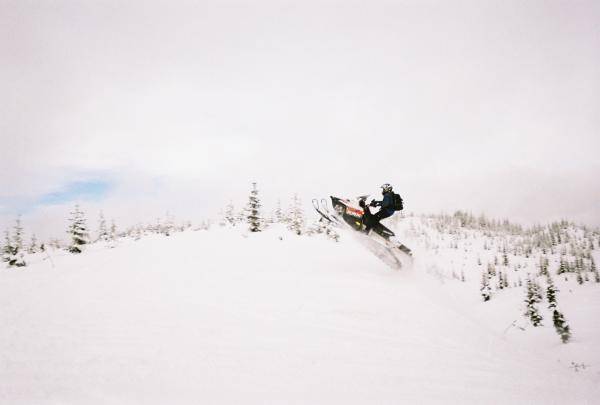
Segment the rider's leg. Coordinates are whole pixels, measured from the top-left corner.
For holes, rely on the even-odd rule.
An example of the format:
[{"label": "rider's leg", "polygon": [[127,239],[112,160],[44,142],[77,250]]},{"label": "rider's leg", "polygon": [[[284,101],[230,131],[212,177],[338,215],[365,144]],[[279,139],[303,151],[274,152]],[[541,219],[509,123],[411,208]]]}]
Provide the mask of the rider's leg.
[{"label": "rider's leg", "polygon": [[363,208],[364,212],[363,217],[363,222],[365,226],[365,232],[368,233],[373,226],[377,221],[374,219],[374,215],[372,214],[368,205],[364,204],[363,203]]},{"label": "rider's leg", "polygon": [[367,233],[374,227],[380,224],[380,221],[393,215],[393,212],[385,211],[386,210],[381,210],[374,214],[371,214],[369,210],[369,215],[365,231]]}]

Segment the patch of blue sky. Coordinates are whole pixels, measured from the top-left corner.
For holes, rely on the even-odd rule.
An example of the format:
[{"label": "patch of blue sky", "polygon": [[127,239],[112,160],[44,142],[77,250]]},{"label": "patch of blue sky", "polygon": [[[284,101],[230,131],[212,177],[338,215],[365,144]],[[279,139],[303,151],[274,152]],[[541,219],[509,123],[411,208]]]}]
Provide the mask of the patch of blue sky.
[{"label": "patch of blue sky", "polygon": [[92,180],[88,181],[80,181],[67,184],[64,188],[58,191],[44,195],[38,200],[36,205],[57,205],[79,200],[92,201],[99,201],[106,197],[112,187],[111,182],[100,180]]}]

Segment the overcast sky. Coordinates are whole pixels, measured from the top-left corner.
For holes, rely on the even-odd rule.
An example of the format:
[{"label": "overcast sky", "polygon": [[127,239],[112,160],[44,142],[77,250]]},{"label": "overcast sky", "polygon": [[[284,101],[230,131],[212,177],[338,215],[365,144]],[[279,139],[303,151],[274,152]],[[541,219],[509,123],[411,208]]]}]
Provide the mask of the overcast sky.
[{"label": "overcast sky", "polygon": [[379,184],[389,181],[402,194],[408,211],[433,212],[463,209],[528,223],[564,218],[600,226],[600,1],[299,1],[14,1],[0,0],[0,229],[21,212],[26,225],[40,233],[64,227],[66,211],[78,200],[89,213],[94,228],[98,209],[122,222],[150,221],[166,212],[195,220],[216,214],[230,199],[241,206],[252,181],[257,181],[267,207],[298,192],[305,201],[318,196],[377,193]]}]

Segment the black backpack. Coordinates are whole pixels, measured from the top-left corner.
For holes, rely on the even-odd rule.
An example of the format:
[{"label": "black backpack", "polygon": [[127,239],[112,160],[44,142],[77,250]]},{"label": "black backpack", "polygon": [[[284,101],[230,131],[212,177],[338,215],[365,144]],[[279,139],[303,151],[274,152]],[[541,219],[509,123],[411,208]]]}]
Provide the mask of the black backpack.
[{"label": "black backpack", "polygon": [[395,193],[394,192],[393,199],[394,208],[396,211],[400,211],[403,210],[403,201],[400,195]]}]

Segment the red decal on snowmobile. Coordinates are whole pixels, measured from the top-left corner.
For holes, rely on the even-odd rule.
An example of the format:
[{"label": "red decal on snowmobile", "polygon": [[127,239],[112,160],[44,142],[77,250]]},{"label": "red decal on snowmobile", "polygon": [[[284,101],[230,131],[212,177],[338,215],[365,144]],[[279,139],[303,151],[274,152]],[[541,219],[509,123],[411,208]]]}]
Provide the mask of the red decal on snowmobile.
[{"label": "red decal on snowmobile", "polygon": [[362,210],[347,206],[346,209],[346,214],[354,216],[358,218],[362,218],[363,214],[364,216],[364,211]]}]

